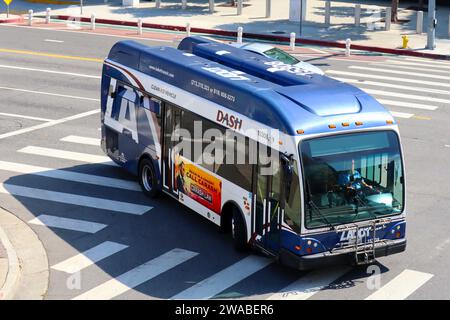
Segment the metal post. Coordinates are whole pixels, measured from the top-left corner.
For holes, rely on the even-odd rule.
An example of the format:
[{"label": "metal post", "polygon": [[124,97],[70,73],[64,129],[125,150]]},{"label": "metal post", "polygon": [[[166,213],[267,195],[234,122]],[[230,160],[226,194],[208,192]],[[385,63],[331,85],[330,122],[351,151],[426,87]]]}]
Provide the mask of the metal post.
[{"label": "metal post", "polygon": [[142,35],[143,34],[142,25],[142,18],[138,18],[137,27],[138,25],[138,35]]},{"label": "metal post", "polygon": [[356,4],[355,7],[355,16],[354,20],[355,22],[355,26],[359,26],[360,24],[361,10],[361,6],[360,4]]},{"label": "metal post", "polygon": [[448,33],[450,39],[450,14],[449,16],[449,22]]},{"label": "metal post", "polygon": [[326,1],[325,4],[325,25],[328,27],[330,25],[330,21],[331,3],[330,1]]},{"label": "metal post", "polygon": [[10,12],[9,4],[7,4],[7,16],[5,17],[9,18],[9,10]]},{"label": "metal post", "polygon": [[46,18],[45,23],[48,24],[50,23],[51,17],[51,8],[47,8],[46,11]]},{"label": "metal post", "polygon": [[156,8],[160,8],[161,4],[161,0],[155,0],[155,4]]},{"label": "metal post", "polygon": [[186,26],[186,32],[188,37],[191,36],[191,28],[190,23],[187,23]]},{"label": "metal post", "polygon": [[348,38],[346,40],[346,49],[345,54],[346,56],[350,56],[351,54],[351,40],[352,39]]},{"label": "metal post", "polygon": [[237,5],[237,15],[242,15],[243,0],[238,0]]},{"label": "metal post", "polygon": [[237,32],[237,43],[241,44],[242,43],[243,33],[243,27],[238,27]]},{"label": "metal post", "polygon": [[214,13],[214,0],[209,0],[209,11],[210,13]]},{"label": "metal post", "polygon": [[33,10],[30,9],[28,12],[28,25],[30,26],[32,25],[33,15]]},{"label": "metal post", "polygon": [[427,45],[427,49],[432,50],[434,50],[436,46],[435,41],[435,30],[437,22],[436,17],[436,0],[429,0],[428,3],[428,28]]},{"label": "metal post", "polygon": [[80,13],[82,16],[83,12],[83,0],[80,0]]},{"label": "metal post", "polygon": [[296,35],[294,32],[291,32],[290,35],[290,47],[291,51],[295,51],[295,47]]},{"label": "metal post", "polygon": [[385,16],[385,30],[388,31],[390,30],[392,13],[391,11],[391,7],[387,7],[386,9]]},{"label": "metal post", "polygon": [[92,13],[91,16],[91,30],[95,30],[96,27],[95,22],[96,18],[94,13]]},{"label": "metal post", "polygon": [[416,31],[417,34],[419,34],[423,33],[423,11],[418,11],[417,14]]},{"label": "metal post", "polygon": [[182,0],[182,9],[185,10],[187,5],[187,0]]},{"label": "metal post", "polygon": [[266,13],[265,17],[268,18],[272,17],[271,16],[271,0],[266,0]]}]

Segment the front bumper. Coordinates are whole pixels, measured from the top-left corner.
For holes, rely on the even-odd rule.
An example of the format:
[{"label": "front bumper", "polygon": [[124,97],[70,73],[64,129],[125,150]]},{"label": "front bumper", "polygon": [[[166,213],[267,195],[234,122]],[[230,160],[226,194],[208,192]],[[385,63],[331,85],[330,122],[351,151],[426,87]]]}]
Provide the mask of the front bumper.
[{"label": "front bumper", "polygon": [[[355,251],[347,249],[336,250],[332,252],[325,252],[311,255],[299,256],[285,249],[281,249],[279,257],[281,263],[288,266],[301,270],[317,269],[333,265],[341,265],[346,264],[351,265],[355,265]],[[406,247],[406,239],[399,239],[397,240],[387,240],[375,246],[375,258],[391,255],[405,251]]]}]

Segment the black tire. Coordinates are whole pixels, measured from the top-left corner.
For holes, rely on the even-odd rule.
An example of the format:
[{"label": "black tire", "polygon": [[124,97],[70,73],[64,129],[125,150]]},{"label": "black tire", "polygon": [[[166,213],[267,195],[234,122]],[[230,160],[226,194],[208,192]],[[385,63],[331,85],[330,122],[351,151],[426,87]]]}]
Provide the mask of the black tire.
[{"label": "black tire", "polygon": [[139,182],[143,191],[145,195],[151,198],[155,197],[159,194],[157,178],[151,160],[145,158],[141,160],[139,167]]},{"label": "black tire", "polygon": [[240,251],[244,251],[248,249],[247,236],[247,232],[245,222],[239,210],[235,208],[232,209],[232,213],[231,230],[233,243],[235,248]]}]

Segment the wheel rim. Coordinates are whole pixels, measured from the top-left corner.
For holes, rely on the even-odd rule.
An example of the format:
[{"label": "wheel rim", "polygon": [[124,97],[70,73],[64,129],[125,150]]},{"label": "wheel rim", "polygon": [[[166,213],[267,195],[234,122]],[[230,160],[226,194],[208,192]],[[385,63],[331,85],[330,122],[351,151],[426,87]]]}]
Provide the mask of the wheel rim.
[{"label": "wheel rim", "polygon": [[149,166],[147,165],[145,165],[142,172],[142,182],[144,187],[146,191],[151,191],[152,189],[152,179],[151,170]]}]

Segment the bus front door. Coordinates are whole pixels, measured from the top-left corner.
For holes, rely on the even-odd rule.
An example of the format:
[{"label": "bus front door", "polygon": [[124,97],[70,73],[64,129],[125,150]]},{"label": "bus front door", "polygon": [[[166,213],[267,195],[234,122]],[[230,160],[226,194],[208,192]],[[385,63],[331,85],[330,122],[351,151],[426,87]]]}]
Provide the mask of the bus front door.
[{"label": "bus front door", "polygon": [[163,189],[168,192],[176,196],[178,195],[175,178],[175,160],[174,147],[178,142],[173,139],[176,130],[180,128],[181,120],[181,110],[175,106],[165,103],[164,108],[164,118],[163,129],[164,133],[163,142],[162,162],[163,174]]},{"label": "bus front door", "polygon": [[258,164],[256,171],[256,177],[254,192],[256,201],[255,206],[253,237],[259,245],[263,246],[267,250],[276,255],[280,247],[280,233],[281,223],[280,218],[282,210],[281,191],[281,169],[272,170],[268,170],[268,168]]}]

